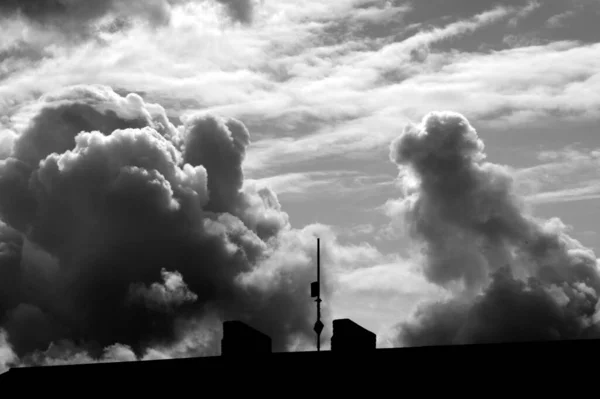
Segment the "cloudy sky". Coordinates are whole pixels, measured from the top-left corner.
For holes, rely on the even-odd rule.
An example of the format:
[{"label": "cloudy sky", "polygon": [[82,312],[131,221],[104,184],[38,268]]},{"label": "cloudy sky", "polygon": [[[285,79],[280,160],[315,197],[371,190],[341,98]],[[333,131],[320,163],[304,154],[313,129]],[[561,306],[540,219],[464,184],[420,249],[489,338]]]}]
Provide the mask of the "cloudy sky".
[{"label": "cloudy sky", "polygon": [[[594,251],[600,249],[598,218],[600,191],[600,150],[597,133],[600,116],[600,5],[597,0],[386,0],[274,0],[32,1],[0,1],[0,213],[2,220],[0,251],[0,364],[70,361],[99,357],[125,359],[166,357],[214,353],[216,327],[223,318],[241,318],[271,333],[279,350],[308,348],[315,315],[307,285],[314,279],[317,236],[321,237],[326,284],[327,319],[348,317],[378,334],[379,346],[579,337],[596,334],[598,269]],[[529,310],[528,327],[491,317],[503,306]],[[137,328],[128,329],[133,316]]]}]

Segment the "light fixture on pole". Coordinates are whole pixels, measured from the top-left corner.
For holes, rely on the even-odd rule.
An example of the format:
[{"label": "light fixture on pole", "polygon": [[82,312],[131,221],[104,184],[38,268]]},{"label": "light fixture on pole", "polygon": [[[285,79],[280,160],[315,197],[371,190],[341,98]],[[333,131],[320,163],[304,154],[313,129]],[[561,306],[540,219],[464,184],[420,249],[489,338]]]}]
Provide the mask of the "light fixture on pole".
[{"label": "light fixture on pole", "polygon": [[311,297],[315,297],[318,298],[314,301],[317,303],[317,319],[314,326],[314,330],[317,335],[317,351],[320,351],[320,335],[325,325],[321,322],[320,305],[322,301],[320,297],[320,240],[321,239],[317,238],[317,281],[312,283],[311,284]]}]

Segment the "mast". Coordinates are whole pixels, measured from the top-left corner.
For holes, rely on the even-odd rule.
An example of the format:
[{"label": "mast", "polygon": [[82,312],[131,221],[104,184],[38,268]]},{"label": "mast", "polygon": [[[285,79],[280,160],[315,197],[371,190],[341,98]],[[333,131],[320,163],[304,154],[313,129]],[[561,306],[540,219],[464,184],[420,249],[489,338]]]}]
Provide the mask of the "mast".
[{"label": "mast", "polygon": [[320,305],[322,301],[320,297],[320,240],[321,239],[317,238],[317,281],[312,283],[311,284],[311,297],[315,297],[318,298],[314,301],[317,303],[317,319],[314,326],[314,330],[317,335],[317,340],[316,344],[317,348],[317,351],[320,351],[320,336],[324,326],[320,319],[321,319],[321,310]]}]

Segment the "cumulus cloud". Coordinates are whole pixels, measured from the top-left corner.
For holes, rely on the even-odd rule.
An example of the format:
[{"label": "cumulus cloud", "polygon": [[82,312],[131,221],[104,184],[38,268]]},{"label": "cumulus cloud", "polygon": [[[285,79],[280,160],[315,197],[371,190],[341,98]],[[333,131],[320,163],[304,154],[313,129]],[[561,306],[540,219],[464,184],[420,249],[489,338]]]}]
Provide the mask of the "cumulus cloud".
[{"label": "cumulus cloud", "polygon": [[139,360],[129,346],[117,344],[111,345],[105,348],[100,356],[96,357],[84,348],[79,347],[72,342],[66,341],[53,342],[49,345],[48,349],[44,351],[37,351],[29,355],[23,360],[22,365],[49,366],[79,364],[102,363],[133,361]]},{"label": "cumulus cloud", "polygon": [[185,149],[183,153],[184,161],[191,164],[202,164],[209,172],[208,187],[211,197],[207,208],[217,212],[233,212],[240,195],[240,190],[243,185],[243,174],[241,166],[250,137],[249,133],[242,123],[233,119],[227,120],[210,116],[197,118],[187,122],[194,126],[186,136]]},{"label": "cumulus cloud", "polygon": [[[146,103],[137,95],[120,96],[105,86],[76,86],[46,95],[21,113],[22,124],[13,124],[17,136],[9,156],[0,161],[0,258],[0,325],[8,332],[16,354],[30,362],[108,359],[132,352],[132,358],[192,353],[196,344],[211,352],[216,348],[211,337],[200,343],[189,336],[198,324],[211,320],[240,319],[272,336],[275,350],[283,350],[299,341],[313,341],[314,306],[308,297],[308,285],[314,278],[318,226],[293,229],[273,190],[256,184],[245,184],[241,166],[251,136],[241,121],[213,116],[191,117],[178,127],[170,123],[161,106]],[[328,272],[323,277],[325,296],[331,290]],[[104,349],[119,344],[118,350],[105,355]],[[335,256],[335,251],[323,255]]]},{"label": "cumulus cloud", "polygon": [[149,347],[139,360],[155,360],[201,356],[216,356],[220,354],[220,345],[222,337],[222,330],[219,318],[215,314],[211,314],[201,320],[197,319],[189,320],[179,320],[175,323],[176,339],[170,342],[159,342]]},{"label": "cumulus cloud", "polygon": [[469,302],[457,297],[445,302],[434,302],[420,307],[410,321],[401,323],[397,343],[414,346],[441,345],[505,342],[528,342],[564,339],[582,339],[599,337],[600,329],[593,322],[597,299],[596,291],[581,283],[577,284],[547,285],[533,277],[526,281],[516,279],[512,276],[509,268],[503,268],[497,271],[491,284],[475,301]]},{"label": "cumulus cloud", "polygon": [[174,324],[176,339],[170,342],[156,341],[139,354],[135,353],[130,346],[121,344],[110,345],[103,348],[93,343],[86,342],[78,344],[73,341],[65,339],[54,341],[44,350],[38,350],[28,353],[21,359],[17,359],[13,351],[11,365],[16,367],[82,364],[134,361],[161,360],[199,356],[217,356],[220,352],[220,342],[222,334],[219,318],[212,314],[202,319],[177,320]]},{"label": "cumulus cloud", "polygon": [[389,207],[394,215],[404,221],[412,238],[423,246],[422,270],[429,281],[450,290],[454,294],[449,300],[422,304],[411,319],[398,326],[397,345],[425,345],[580,338],[599,336],[600,331],[594,323],[600,287],[600,278],[595,253],[568,235],[568,229],[559,219],[539,220],[528,213],[523,201],[517,194],[510,168],[487,162],[483,143],[465,116],[452,112],[435,112],[427,115],[419,125],[409,125],[391,145],[391,160],[400,166],[399,179],[404,196]]},{"label": "cumulus cloud", "polygon": [[17,361],[17,358],[12,348],[7,339],[7,335],[4,330],[0,330],[0,374],[1,374],[7,371],[9,367]]},{"label": "cumulus cloud", "polygon": [[151,309],[170,311],[174,308],[190,302],[196,301],[198,297],[195,293],[191,292],[184,281],[182,275],[177,272],[172,272],[162,269],[161,276],[164,282],[162,283],[153,283],[149,288],[142,284],[131,284],[129,291],[129,300],[134,303],[140,302]]},{"label": "cumulus cloud", "polygon": [[3,126],[1,119],[0,122],[0,159],[4,159],[8,157],[12,151],[13,144],[16,137],[16,133],[7,127]]}]

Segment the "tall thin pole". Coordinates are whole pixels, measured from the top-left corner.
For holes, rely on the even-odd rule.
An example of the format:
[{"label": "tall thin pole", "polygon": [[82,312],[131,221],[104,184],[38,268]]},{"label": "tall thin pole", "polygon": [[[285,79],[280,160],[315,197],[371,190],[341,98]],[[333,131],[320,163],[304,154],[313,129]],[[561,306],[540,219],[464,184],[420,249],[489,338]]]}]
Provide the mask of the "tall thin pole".
[{"label": "tall thin pole", "polygon": [[[321,310],[320,306],[321,302],[320,293],[320,240],[321,239],[317,238],[317,283],[319,288],[318,291],[318,295],[316,300],[317,304],[317,321],[320,322],[321,314]],[[320,337],[321,331],[318,331],[317,336],[317,351],[320,351]]]},{"label": "tall thin pole", "polygon": [[317,351],[320,351],[320,335],[324,327],[324,326],[320,319],[321,317],[321,312],[320,305],[322,301],[320,295],[320,240],[321,239],[317,238],[317,281],[311,283],[311,298],[318,298],[314,301],[317,303],[317,319],[314,326],[314,330],[317,335]]}]

